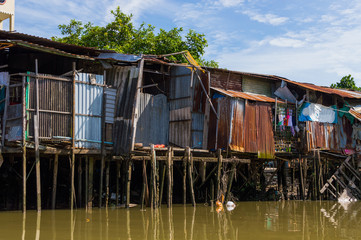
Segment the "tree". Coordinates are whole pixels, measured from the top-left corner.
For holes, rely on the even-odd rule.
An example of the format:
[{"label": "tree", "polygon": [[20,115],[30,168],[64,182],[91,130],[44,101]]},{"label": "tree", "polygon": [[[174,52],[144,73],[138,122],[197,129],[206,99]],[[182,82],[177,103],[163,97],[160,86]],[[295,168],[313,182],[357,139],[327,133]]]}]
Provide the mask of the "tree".
[{"label": "tree", "polygon": [[361,91],[361,88],[356,86],[354,79],[351,75],[346,75],[348,76],[344,76],[340,81],[335,84],[331,84],[331,88],[348,89],[359,91]]},{"label": "tree", "polygon": [[[196,61],[205,66],[218,67],[218,63],[212,60],[208,61],[202,59],[208,44],[204,34],[197,33],[193,30],[189,30],[184,36],[183,28],[174,28],[168,31],[161,29],[156,34],[155,27],[149,24],[142,23],[137,29],[132,22],[132,14],[128,15],[121,12],[119,7],[114,11],[110,11],[113,16],[113,20],[105,26],[96,26],[89,22],[84,25],[81,21],[71,20],[69,24],[63,24],[58,26],[63,37],[52,37],[53,40],[66,43],[89,47],[93,47],[106,50],[114,50],[121,53],[134,54],[141,54],[160,55],[188,50]],[[182,62],[187,62],[181,55],[168,57],[171,59]]]}]

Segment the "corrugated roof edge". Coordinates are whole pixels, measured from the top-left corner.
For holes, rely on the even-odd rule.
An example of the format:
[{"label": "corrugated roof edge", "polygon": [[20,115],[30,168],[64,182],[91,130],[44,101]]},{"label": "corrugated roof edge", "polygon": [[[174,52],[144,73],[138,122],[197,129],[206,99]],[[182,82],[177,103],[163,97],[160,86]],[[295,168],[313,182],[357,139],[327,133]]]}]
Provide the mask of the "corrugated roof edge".
[{"label": "corrugated roof edge", "polygon": [[[274,103],[276,99],[263,95],[253,93],[236,91],[230,90],[225,90],[220,88],[212,87],[211,88],[211,89],[220,93],[224,95],[226,95],[233,98],[241,98],[254,101],[263,102]],[[277,102],[281,103],[285,103],[283,100],[277,99]]]},{"label": "corrugated roof edge", "polygon": [[28,42],[33,43],[47,47],[50,47],[65,51],[71,53],[75,54],[86,55],[94,57],[98,56],[100,53],[105,52],[111,52],[115,53],[115,51],[109,50],[100,50],[95,48],[89,47],[80,46],[71,44],[63,43],[55,41],[45,38],[26,34],[17,32],[11,32],[3,30],[0,30],[0,39],[7,40],[22,40]]},{"label": "corrugated roof edge", "polygon": [[344,98],[346,98],[361,99],[361,92],[349,90],[339,89],[335,89],[328,87],[323,86],[319,86],[309,83],[303,83],[290,80],[286,78],[274,75],[261,74],[246,72],[229,70],[225,69],[213,68],[208,68],[206,67],[205,69],[213,71],[229,72],[237,74],[256,77],[275,81],[284,81],[301,87],[307,89],[315,91],[317,91],[330,94],[334,94]]}]

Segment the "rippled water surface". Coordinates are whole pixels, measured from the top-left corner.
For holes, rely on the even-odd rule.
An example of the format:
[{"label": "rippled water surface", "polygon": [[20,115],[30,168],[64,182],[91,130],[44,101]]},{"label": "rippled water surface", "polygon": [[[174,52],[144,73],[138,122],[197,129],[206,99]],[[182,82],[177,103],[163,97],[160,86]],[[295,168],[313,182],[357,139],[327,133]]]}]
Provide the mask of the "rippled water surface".
[{"label": "rippled water surface", "polygon": [[101,240],[114,239],[130,239],[135,240],[146,239],[192,239],[196,240],[205,239],[211,240],[216,239],[361,239],[361,230],[359,226],[361,218],[361,203],[357,202],[342,205],[336,202],[314,202],[287,201],[283,202],[244,202],[238,203],[236,209],[230,212],[226,211],[217,213],[214,208],[198,204],[195,209],[191,206],[175,205],[170,209],[163,207],[156,211],[148,208],[143,212],[137,207],[128,210],[115,208],[103,209],[94,208],[91,212],[83,209],[74,211],[66,210],[43,210],[40,215],[33,211],[28,211],[25,216],[20,212],[0,212],[0,239],[97,239]]}]

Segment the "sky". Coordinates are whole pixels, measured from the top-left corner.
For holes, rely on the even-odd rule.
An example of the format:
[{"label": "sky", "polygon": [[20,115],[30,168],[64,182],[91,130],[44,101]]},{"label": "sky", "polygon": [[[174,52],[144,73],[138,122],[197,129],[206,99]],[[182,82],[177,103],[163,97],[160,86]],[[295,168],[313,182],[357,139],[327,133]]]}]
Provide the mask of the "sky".
[{"label": "sky", "polygon": [[119,6],[123,12],[133,14],[134,23],[139,24],[144,22],[166,30],[176,27],[182,27],[186,30],[192,29],[199,33],[204,33],[209,45],[206,50],[205,59],[218,61],[220,67],[238,71],[277,75],[296,81],[313,83],[318,85],[327,86],[338,81],[344,76],[350,74],[355,78],[356,85],[361,86],[361,1],[357,0],[246,0],[100,0],[75,0],[69,1],[47,0],[15,0],[15,30],[19,32],[49,38],[53,36],[61,36],[58,25],[68,23],[72,19],[103,25],[112,20],[110,11]]}]

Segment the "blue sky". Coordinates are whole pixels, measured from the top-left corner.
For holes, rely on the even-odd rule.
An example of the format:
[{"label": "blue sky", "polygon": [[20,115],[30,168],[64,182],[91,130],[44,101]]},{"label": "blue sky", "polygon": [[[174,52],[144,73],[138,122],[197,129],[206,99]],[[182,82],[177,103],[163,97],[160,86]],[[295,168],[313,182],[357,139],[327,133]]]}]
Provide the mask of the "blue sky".
[{"label": "blue sky", "polygon": [[338,81],[342,76],[350,74],[355,78],[357,86],[361,86],[361,1],[353,0],[302,0],[201,0],[197,1],[161,0],[78,0],[69,1],[47,0],[16,0],[15,31],[43,37],[61,36],[57,26],[61,24],[68,23],[71,18],[86,22],[90,21],[98,25],[103,25],[111,19],[110,11],[119,5],[124,13],[133,13],[136,24],[145,22],[167,30],[176,27],[190,28],[205,34],[209,44],[204,58],[219,62],[220,67],[232,70],[276,75],[302,82],[309,82],[320,85],[328,86],[332,83]]}]

